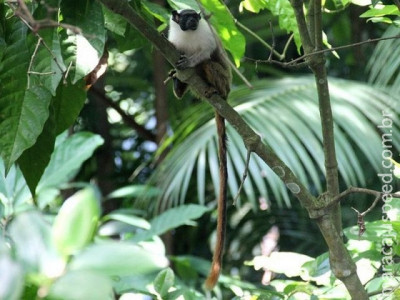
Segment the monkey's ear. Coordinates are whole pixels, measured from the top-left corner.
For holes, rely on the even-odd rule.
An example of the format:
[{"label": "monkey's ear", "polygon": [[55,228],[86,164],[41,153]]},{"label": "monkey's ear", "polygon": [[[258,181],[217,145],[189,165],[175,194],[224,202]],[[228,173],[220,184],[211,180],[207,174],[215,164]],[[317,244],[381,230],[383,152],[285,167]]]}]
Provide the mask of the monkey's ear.
[{"label": "monkey's ear", "polygon": [[201,12],[198,12],[198,18],[200,21],[201,17]]},{"label": "monkey's ear", "polygon": [[179,24],[179,19],[180,15],[178,11],[177,10],[173,10],[172,13],[172,20]]}]

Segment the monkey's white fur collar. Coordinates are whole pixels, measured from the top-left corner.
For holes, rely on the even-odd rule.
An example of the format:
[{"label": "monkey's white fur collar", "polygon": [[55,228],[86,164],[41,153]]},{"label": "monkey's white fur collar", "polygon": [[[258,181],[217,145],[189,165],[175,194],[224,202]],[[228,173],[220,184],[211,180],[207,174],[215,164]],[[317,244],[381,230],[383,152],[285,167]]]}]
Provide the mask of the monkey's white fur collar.
[{"label": "monkey's white fur collar", "polygon": [[200,19],[197,30],[192,30],[182,31],[179,25],[175,22],[174,22],[171,17],[168,39],[179,51],[184,53],[187,57],[196,56],[196,62],[191,62],[195,65],[205,60],[210,58],[211,54],[216,50],[217,44],[213,33],[210,27],[206,21],[202,19]]}]

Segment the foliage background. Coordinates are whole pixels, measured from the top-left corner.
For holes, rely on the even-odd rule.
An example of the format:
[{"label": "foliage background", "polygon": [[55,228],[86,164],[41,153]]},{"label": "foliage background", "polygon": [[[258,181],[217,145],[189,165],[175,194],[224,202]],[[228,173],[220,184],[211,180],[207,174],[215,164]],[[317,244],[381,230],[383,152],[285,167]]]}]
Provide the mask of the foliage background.
[{"label": "foliage background", "polygon": [[[180,295],[190,299],[204,299],[201,283],[207,272],[216,221],[214,214],[217,158],[211,108],[188,95],[181,102],[173,98],[170,88],[158,83],[166,78],[168,68],[151,46],[119,16],[115,15],[95,1],[60,1],[62,22],[81,28],[83,37],[60,27],[38,31],[54,56],[18,18],[12,16],[11,4],[0,3],[0,153],[2,157],[0,192],[2,223],[0,271],[2,297],[12,299],[36,297],[54,299],[65,297],[107,299],[132,292],[174,299]],[[347,297],[328,272],[324,245],[316,226],[265,165],[254,156],[250,162],[249,175],[236,207],[230,206],[227,251],[221,285],[213,295],[221,299],[251,295],[256,297],[301,299],[304,295],[316,297]],[[256,87],[249,91],[236,76],[230,102],[316,195],[324,189],[322,151],[314,84],[306,69],[286,69],[266,61],[271,53],[242,28],[243,38],[223,40],[238,68]],[[381,134],[375,126],[381,122],[381,110],[390,109],[393,113],[393,157],[398,157],[399,141],[398,69],[397,40],[348,48],[327,57],[335,120],[341,186],[358,185],[380,190]],[[293,14],[285,1],[272,1],[266,7],[251,1],[230,1],[229,7],[236,18],[264,41],[274,41],[278,51],[282,51],[293,28]],[[327,13],[324,19],[325,33],[331,45],[341,45],[398,33],[398,29],[358,17],[369,8],[339,1],[327,1],[326,8],[337,13]],[[362,244],[352,230],[348,230],[349,246],[356,261],[368,258],[369,292],[381,290],[378,240],[373,239],[386,225],[396,229],[398,217],[393,216],[391,225],[379,223],[382,213],[380,205],[366,217],[372,222]],[[268,261],[252,260],[262,252],[261,244],[270,229],[278,227],[279,231],[278,253],[294,252],[309,256],[299,268],[279,269]],[[229,189],[231,197],[235,196],[244,167],[245,150],[234,131],[229,127]],[[162,6],[146,1],[134,1],[130,4],[164,33],[169,9],[190,3],[171,2]],[[97,64],[106,46],[109,56],[108,72],[86,94],[84,78]],[[369,206],[369,198],[358,196],[347,200],[343,208],[344,227],[356,225],[357,219],[352,206],[361,211]],[[28,8],[36,19],[48,18],[48,6],[29,1]],[[263,273],[260,268],[275,270],[277,280],[269,288],[260,284]],[[296,36],[286,51],[286,60],[298,57],[299,42]],[[225,10],[212,1],[203,1],[206,8],[220,12]],[[223,12],[218,19],[230,21],[227,28],[240,31]],[[33,70],[37,72],[52,72],[51,76],[37,75],[21,76]],[[297,261],[301,256],[283,257],[279,261]],[[58,1],[45,1],[49,6],[58,7]],[[71,63],[69,77],[62,78]],[[77,286],[77,295],[70,288],[71,284]],[[169,259],[174,270],[166,268]],[[324,281],[318,271],[329,279]]]}]

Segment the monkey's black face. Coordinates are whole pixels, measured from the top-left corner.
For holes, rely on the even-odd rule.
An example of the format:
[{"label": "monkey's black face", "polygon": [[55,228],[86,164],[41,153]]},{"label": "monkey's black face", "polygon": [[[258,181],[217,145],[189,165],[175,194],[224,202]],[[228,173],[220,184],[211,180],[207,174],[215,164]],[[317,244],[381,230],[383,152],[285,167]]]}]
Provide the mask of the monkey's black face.
[{"label": "monkey's black face", "polygon": [[179,11],[174,10],[172,13],[172,19],[177,23],[178,23],[182,31],[192,30],[196,30],[198,26],[199,22],[201,18],[200,14],[195,11],[195,10],[190,9],[186,9],[178,12]]}]

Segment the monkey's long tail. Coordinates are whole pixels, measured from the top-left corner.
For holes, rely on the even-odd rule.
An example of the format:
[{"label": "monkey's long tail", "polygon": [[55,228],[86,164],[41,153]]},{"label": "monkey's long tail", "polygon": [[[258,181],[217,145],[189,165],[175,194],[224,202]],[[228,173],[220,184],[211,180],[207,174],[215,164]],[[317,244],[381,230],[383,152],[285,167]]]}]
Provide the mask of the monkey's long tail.
[{"label": "monkey's long tail", "polygon": [[226,215],[227,181],[228,174],[227,173],[227,157],[226,134],[225,119],[216,112],[215,116],[217,128],[219,152],[219,172],[220,182],[219,189],[218,210],[217,237],[216,246],[214,251],[211,269],[209,274],[205,282],[205,286],[208,290],[212,290],[218,280],[222,265],[222,260],[224,249],[225,240],[226,222],[227,218]]}]

